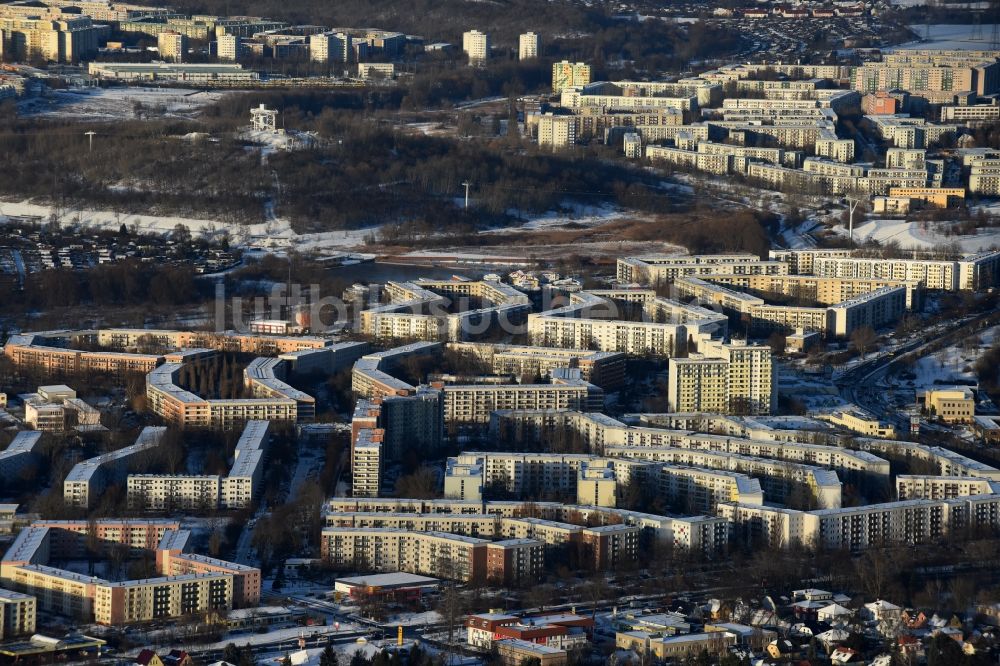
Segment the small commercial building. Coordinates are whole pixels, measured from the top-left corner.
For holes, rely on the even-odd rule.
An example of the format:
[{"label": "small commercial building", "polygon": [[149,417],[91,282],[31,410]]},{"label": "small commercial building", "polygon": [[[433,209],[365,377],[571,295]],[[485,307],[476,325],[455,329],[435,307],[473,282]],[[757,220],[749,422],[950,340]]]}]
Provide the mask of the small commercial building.
[{"label": "small commercial building", "polygon": [[335,593],[346,595],[354,599],[372,597],[390,598],[394,600],[413,599],[418,599],[424,594],[438,589],[440,582],[435,578],[402,572],[395,573],[372,574],[336,579],[334,589]]},{"label": "small commercial building", "polygon": [[963,386],[953,386],[930,389],[918,395],[918,403],[922,402],[928,414],[948,423],[970,423],[974,420],[975,404],[975,393],[971,388]]}]

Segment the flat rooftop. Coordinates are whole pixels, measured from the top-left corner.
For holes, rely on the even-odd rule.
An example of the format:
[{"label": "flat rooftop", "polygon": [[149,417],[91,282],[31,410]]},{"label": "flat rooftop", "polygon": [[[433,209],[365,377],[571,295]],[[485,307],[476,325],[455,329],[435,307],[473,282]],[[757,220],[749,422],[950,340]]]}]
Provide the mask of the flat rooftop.
[{"label": "flat rooftop", "polygon": [[356,587],[379,587],[383,588],[438,585],[440,581],[435,578],[403,572],[363,575],[336,579],[336,583]]}]

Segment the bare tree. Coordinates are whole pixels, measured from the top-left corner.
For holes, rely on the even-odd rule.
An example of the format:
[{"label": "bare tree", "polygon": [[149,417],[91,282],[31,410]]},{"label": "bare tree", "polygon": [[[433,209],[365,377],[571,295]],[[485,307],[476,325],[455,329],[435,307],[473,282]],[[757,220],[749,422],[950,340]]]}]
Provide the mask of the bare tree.
[{"label": "bare tree", "polygon": [[861,355],[863,360],[867,351],[872,348],[877,340],[877,336],[874,330],[869,326],[863,326],[858,328],[852,333],[850,338],[851,342]]}]

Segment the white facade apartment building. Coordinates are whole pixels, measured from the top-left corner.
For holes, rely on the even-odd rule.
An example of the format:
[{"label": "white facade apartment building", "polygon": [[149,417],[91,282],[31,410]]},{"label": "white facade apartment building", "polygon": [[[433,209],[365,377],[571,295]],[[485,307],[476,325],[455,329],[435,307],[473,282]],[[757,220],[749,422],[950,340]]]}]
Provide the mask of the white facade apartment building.
[{"label": "white facade apartment building", "polygon": [[859,328],[867,326],[876,329],[896,321],[907,311],[907,287],[899,286],[894,287],[888,286],[879,288],[867,294],[857,296],[826,308],[826,331],[835,336],[846,337]]},{"label": "white facade apartment building", "polygon": [[64,481],[64,502],[70,506],[89,508],[108,485],[125,478],[130,466],[150,450],[158,446],[166,428],[160,427],[145,427],[135,443],[113,452],[108,453],[77,463],[71,470]]},{"label": "white facade apartment building", "polygon": [[953,451],[941,447],[924,445],[913,442],[864,438],[856,440],[862,450],[878,452],[890,457],[902,456],[921,460],[937,465],[940,476],[961,476],[983,478],[1000,482],[1000,470]]},{"label": "white facade apartment building", "polygon": [[[142,580],[134,580],[97,586],[93,604],[95,622],[102,624],[120,624],[124,622],[143,622],[161,618],[187,616],[201,612],[223,612],[233,609],[233,575],[229,573],[205,573],[173,576]],[[124,599],[120,602],[113,599],[119,595]]]},{"label": "white facade apartment building", "polygon": [[957,262],[959,271],[959,290],[977,290],[1000,285],[1000,250],[993,250],[967,256]]},{"label": "white facade apartment building", "polygon": [[[890,463],[866,450],[852,450],[841,447],[801,442],[810,433],[798,430],[768,429],[759,419],[726,416],[721,414],[695,412],[658,414],[646,419],[652,426],[628,425],[601,413],[582,414],[578,412],[558,411],[511,411],[494,413],[489,434],[496,439],[512,439],[517,442],[545,439],[553,431],[571,432],[592,450],[609,450],[617,446],[640,447],[672,447],[724,452],[760,458],[770,458],[826,467],[848,474],[859,472],[880,477],[889,477]],[[957,470],[960,459],[962,468],[968,475],[1000,479],[1000,471],[951,453],[948,459]],[[864,440],[865,447],[876,450],[903,443],[894,441]],[[913,451],[913,455],[921,453],[931,456],[927,446]]]},{"label": "white facade apartment building", "polygon": [[483,343],[448,343],[447,348],[461,355],[468,355],[488,365],[494,373],[512,375],[516,377],[535,376],[544,378],[552,376],[554,370],[573,367],[580,370],[580,378],[600,386],[617,386],[625,381],[625,355],[621,353],[531,346]]},{"label": "white facade apartment building", "polygon": [[352,61],[353,49],[351,37],[343,33],[324,32],[324,33],[313,34],[309,36],[309,56],[311,61],[325,63],[346,63]]},{"label": "white facade apartment building", "polygon": [[481,501],[483,497],[484,481],[484,475],[483,462],[478,458],[471,462],[460,462],[456,459],[450,457],[446,463],[444,483],[444,497],[467,501]]},{"label": "white facade apartment building", "polygon": [[361,62],[357,64],[357,76],[363,80],[368,80],[374,78],[380,78],[384,80],[392,80],[395,76],[395,65],[392,63],[381,63]]},{"label": "white facade apartment building", "polygon": [[533,454],[484,452],[486,453],[464,453],[448,460],[445,479],[445,496],[457,499],[478,499],[475,495],[461,494],[468,485],[470,479],[475,482],[477,474],[480,487],[490,486],[501,487],[506,491],[519,496],[532,495],[544,491],[553,491],[576,496],[578,504],[613,507],[616,503],[616,492],[634,480],[652,481],[659,465],[649,461],[620,458],[602,458],[587,454]]},{"label": "white facade apartment building", "polygon": [[698,100],[696,96],[674,97],[660,97],[656,96],[642,97],[633,97],[617,95],[597,94],[585,94],[581,88],[570,88],[561,90],[560,105],[565,108],[576,109],[587,107],[600,107],[622,109],[672,108],[684,111],[698,111]]},{"label": "white facade apartment building", "polygon": [[440,532],[413,532],[388,528],[328,528],[321,532],[321,550],[323,559],[336,568],[385,572],[401,571],[463,581],[472,581],[485,575],[485,551],[488,540]]},{"label": "white facade apartment building", "polygon": [[864,168],[857,165],[847,164],[819,158],[805,158],[802,169],[805,173],[813,175],[813,181],[819,185],[822,191],[834,194],[842,194],[856,191],[858,187],[858,179],[864,175]]},{"label": "white facade apartment building", "polygon": [[229,61],[235,61],[243,55],[243,38],[238,35],[230,34],[217,36],[216,48],[218,60]]},{"label": "white facade apartment building", "polygon": [[527,334],[534,345],[644,355],[676,356],[686,352],[689,337],[696,347],[702,340],[724,334],[726,330],[725,316],[699,307],[688,308],[679,302],[666,308],[667,299],[660,305],[650,306],[657,308],[667,321],[631,321],[617,318],[619,304],[615,304],[614,291],[603,291],[609,298],[585,292],[571,294],[571,305],[528,316]]},{"label": "white facade apartment building", "polygon": [[928,185],[928,173],[925,168],[917,169],[873,169],[868,170],[865,176],[857,179],[857,187],[861,191],[874,196],[887,196],[892,188],[922,188]]},{"label": "white facade apartment building", "polygon": [[519,35],[518,59],[522,61],[537,58],[540,52],[540,38],[535,32],[528,32]]},{"label": "white facade apartment building", "polygon": [[804,484],[812,493],[822,508],[837,508],[841,506],[841,483],[835,471],[812,465],[754,457],[718,451],[690,449],[674,447],[611,446],[605,448],[605,455],[615,458],[620,457],[635,460],[650,460],[673,466],[683,466],[736,472],[760,479],[766,496],[773,501],[783,501],[795,484]]},{"label": "white facade apartment building", "polygon": [[826,176],[838,178],[857,178],[864,175],[864,167],[859,165],[846,164],[817,157],[808,157],[803,162],[802,169],[806,172],[822,176]]},{"label": "white facade apartment building", "polygon": [[161,59],[169,62],[180,63],[184,62],[186,55],[188,43],[187,36],[178,32],[170,31],[165,31],[158,34],[157,39],[158,51]]},{"label": "white facade apartment building", "polygon": [[973,159],[971,165],[968,186],[970,194],[978,194],[986,196],[995,196],[1000,195],[1000,159],[986,158]]},{"label": "white facade apartment building", "polygon": [[752,181],[759,184],[768,189],[782,190],[788,187],[797,191],[811,191],[822,187],[823,181],[817,177],[800,169],[795,169],[776,165],[754,162],[747,164],[747,177]]},{"label": "white facade apartment building", "polygon": [[671,358],[669,362],[668,377],[669,387],[667,409],[672,412],[700,412],[723,413],[728,412],[728,363],[722,359],[703,358],[699,355],[686,358]]},{"label": "white facade apartment building", "polygon": [[654,145],[646,147],[645,156],[652,161],[664,161],[676,165],[718,175],[722,175],[742,169],[736,169],[734,156],[717,152],[713,153],[694,152],[675,148]]},{"label": "white facade apartment building", "polygon": [[967,106],[959,105],[946,105],[941,107],[940,112],[940,121],[944,123],[977,123],[994,122],[1000,119],[1000,106],[993,104],[976,104]]},{"label": "white facade apartment building", "polygon": [[17,434],[5,450],[0,453],[0,474],[4,478],[10,480],[18,479],[23,471],[35,461],[37,454],[36,450],[41,440],[42,433],[37,431],[22,431]]},{"label": "white facade apartment building", "polygon": [[558,311],[528,315],[528,334],[533,343],[538,345],[579,349],[592,349],[609,352],[620,352],[632,355],[647,355],[670,356],[686,349],[687,329],[684,324],[662,324],[651,322],[635,322],[619,320],[606,320],[558,316]]},{"label": "white facade apartment building", "polygon": [[373,511],[368,512],[338,511],[326,511],[324,515],[324,525],[329,527],[368,528],[384,528],[405,530],[413,532],[442,532],[482,538],[502,538],[504,533],[500,530],[501,517],[494,513],[463,514],[438,512],[420,513]]},{"label": "white facade apartment building", "polygon": [[736,501],[754,505],[764,504],[764,496],[759,480],[739,473],[699,468],[664,465],[660,468],[656,488],[659,496],[668,501],[685,504],[684,511],[695,513],[700,512],[715,513],[718,503]]},{"label": "white facade apartment building", "polygon": [[220,477],[216,475],[169,475],[136,474],[128,476],[127,483],[128,502],[131,508],[143,510],[171,510],[175,509],[202,510],[214,509],[218,506],[221,483]]},{"label": "white facade apartment building", "polygon": [[788,274],[788,265],[780,261],[762,261],[754,254],[721,254],[715,255],[673,256],[669,255],[650,255],[617,259],[616,275],[619,280],[653,285],[672,281],[679,277],[719,274],[756,274],[779,275]]},{"label": "white facade apartment building", "polygon": [[[722,552],[728,543],[729,523],[723,518],[708,516],[671,517],[608,507],[586,506],[540,501],[473,501],[454,499],[440,499],[428,500],[389,498],[370,499],[362,498],[332,498],[325,504],[324,515],[334,516],[331,526],[345,520],[345,525],[366,524],[370,515],[373,527],[380,526],[378,517],[393,513],[446,515],[458,518],[465,515],[478,515],[485,510],[489,516],[501,517],[500,529],[503,536],[511,537],[512,522],[519,524],[541,520],[562,524],[564,534],[572,534],[579,527],[563,522],[567,520],[578,520],[602,523],[620,523],[638,527],[661,543],[670,543],[677,547],[712,554]],[[521,518],[530,513],[539,518]],[[522,525],[515,529],[528,529]]]},{"label": "white facade apartment building", "polygon": [[837,162],[848,164],[854,161],[855,153],[855,144],[854,139],[840,139],[832,129],[828,132],[821,131],[815,142],[815,150],[817,155],[828,158]]},{"label": "white facade apartment building", "polygon": [[626,158],[633,159],[641,158],[643,154],[643,147],[641,134],[634,132],[626,132],[623,137],[623,151]]},{"label": "white facade apartment building", "polygon": [[750,345],[736,341],[729,343],[717,343],[711,342],[705,345],[704,352],[706,356],[724,358],[729,364],[728,394],[731,410],[736,402],[744,402],[751,413],[768,414],[774,409],[776,384],[771,349],[765,345]]},{"label": "white facade apartment building", "polygon": [[562,115],[557,115],[550,113],[544,113],[538,119],[538,146],[549,146],[555,149],[568,148],[576,143],[576,120],[574,116]]},{"label": "white facade apartment building", "polygon": [[817,258],[849,258],[852,251],[847,249],[811,249],[809,250],[769,250],[769,259],[773,261],[780,261],[788,264],[789,268],[788,273],[794,275],[814,275],[814,263]]},{"label": "white facade apartment building", "polygon": [[784,159],[784,150],[780,148],[771,148],[748,146],[738,146],[705,141],[696,143],[697,152],[705,154],[717,154],[728,155],[745,160],[754,160],[772,164],[782,164]]},{"label": "white facade apartment building", "polygon": [[488,424],[492,411],[508,409],[579,409],[588,411],[599,409],[603,404],[604,393],[602,389],[582,380],[570,380],[549,384],[511,384],[491,385],[479,384],[443,386],[444,420],[446,424]]},{"label": "white facade apartment building", "polygon": [[811,520],[807,526],[807,516],[805,512],[773,506],[753,505],[735,502],[722,502],[717,505],[717,514],[732,524],[734,541],[763,544],[771,548],[787,548],[797,544],[812,544],[815,538],[814,527]]},{"label": "white facade apartment building", "polygon": [[774,367],[770,347],[735,342],[727,343],[708,341],[698,357],[685,359],[671,358],[669,362],[668,385],[668,411],[703,411],[703,407],[725,407],[721,409],[704,410],[724,413],[769,414],[774,408],[776,384]]},{"label": "white facade apartment building", "polygon": [[[479,483],[480,487],[499,486],[516,495],[541,490],[574,494],[581,465],[596,458],[588,454],[570,454],[478,452],[461,454],[448,460],[445,479],[445,496],[456,499],[463,498],[459,493],[461,482],[478,471],[481,475]],[[477,499],[466,495],[467,499]]]},{"label": "white facade apartment building", "polygon": [[191,509],[195,510],[224,509],[238,509],[247,507],[256,499],[264,471],[264,451],[268,438],[270,425],[268,421],[250,421],[246,425],[234,451],[234,461],[227,475],[222,477],[215,475],[172,475],[130,474],[127,479],[127,495],[130,508],[152,510]]},{"label": "white facade apartment building", "polygon": [[771,543],[787,547],[795,542],[827,549],[844,549],[854,551],[890,543],[920,543],[942,538],[957,530],[969,528],[995,528],[1000,521],[1000,495],[990,494],[938,500],[916,499],[855,507],[809,511],[798,511],[768,506],[748,506],[742,503],[719,504],[719,515],[733,521],[736,534],[753,534]]},{"label": "white facade apartment building", "polygon": [[[672,501],[690,501],[697,511],[713,511],[716,503],[723,501],[740,501],[750,503],[762,503],[764,498],[759,481],[741,473],[621,458],[606,459],[587,454],[538,454],[486,452],[464,454],[449,460],[449,470],[463,466],[482,470],[483,486],[498,486],[515,495],[532,495],[545,491],[577,496],[577,502],[589,502],[579,491],[580,472],[591,468],[603,470],[603,479],[612,481],[616,490],[626,486],[633,477],[647,484],[663,498]],[[587,488],[598,493],[597,506],[613,506],[615,498],[599,485],[589,484]],[[453,494],[455,486],[446,475],[445,484],[446,497],[458,498]],[[545,538],[522,534],[507,534],[513,537]]]},{"label": "white facade apartment building", "polygon": [[896,435],[895,426],[887,420],[878,418],[869,412],[852,405],[823,414],[817,414],[816,418],[826,421],[864,436],[885,439],[893,439]]},{"label": "white facade apartment building", "polygon": [[220,495],[220,507],[230,509],[245,508],[255,501],[259,494],[265,470],[265,446],[268,440],[269,421],[250,421],[246,425],[234,453],[234,462],[227,475],[221,480]]},{"label": "white facade apartment building", "polygon": [[916,170],[925,169],[926,163],[926,149],[922,148],[906,148],[892,147],[887,149],[886,154],[886,167],[892,169],[897,169]]},{"label": "white facade apartment building", "polygon": [[470,63],[480,63],[488,59],[491,53],[491,40],[488,33],[483,33],[477,30],[471,30],[463,33],[463,51],[468,57]]},{"label": "white facade apartment building", "polygon": [[361,430],[352,445],[351,458],[352,484],[352,495],[356,497],[376,497],[380,494],[383,464],[383,445],[382,438],[385,430],[377,428],[371,429],[367,428]]},{"label": "white facade apartment building", "polygon": [[911,475],[896,475],[896,486],[897,498],[901,501],[913,499],[931,499],[936,500],[949,499],[970,496],[996,494],[1000,488],[1000,483],[983,478],[956,476]]},{"label": "white facade apartment building", "polygon": [[0,638],[7,639],[12,637],[33,634],[36,628],[37,606],[36,600],[33,596],[9,590],[0,589]]},{"label": "white facade apartment building", "polygon": [[553,63],[552,70],[552,92],[559,93],[572,88],[581,88],[590,84],[591,80],[591,69],[589,65],[581,62],[573,63],[565,60]]},{"label": "white facade apartment building", "polygon": [[957,262],[938,260],[864,258],[847,257],[821,257],[814,260],[814,271],[816,275],[827,277],[868,278],[919,281],[928,289],[937,289],[951,291],[958,289],[959,282],[958,277],[959,272]]}]

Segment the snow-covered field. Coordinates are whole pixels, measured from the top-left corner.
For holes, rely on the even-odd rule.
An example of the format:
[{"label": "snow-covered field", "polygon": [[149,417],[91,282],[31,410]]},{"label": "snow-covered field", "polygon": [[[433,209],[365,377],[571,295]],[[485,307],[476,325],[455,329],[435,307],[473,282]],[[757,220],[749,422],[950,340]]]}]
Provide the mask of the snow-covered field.
[{"label": "snow-covered field", "polygon": [[[990,48],[990,40],[993,28],[992,24],[984,24],[980,26],[976,35],[976,26],[968,24],[936,24],[930,26],[929,40],[923,40],[928,31],[926,25],[919,24],[907,26],[920,36],[920,40],[899,45],[893,48],[898,50],[921,49],[931,48],[940,49],[986,50]],[[930,0],[894,0],[892,4],[914,6],[919,5],[930,4]]]},{"label": "snow-covered field", "polygon": [[829,410],[846,404],[836,387],[829,379],[821,375],[803,375],[786,366],[779,366],[779,393],[800,401],[809,412]]},{"label": "snow-covered field", "polygon": [[978,336],[967,339],[962,345],[946,347],[917,361],[910,370],[916,377],[899,382],[907,389],[919,390],[941,384],[966,383],[976,381],[975,363],[982,354],[1000,338],[1000,325],[981,332]]},{"label": "snow-covered field", "polygon": [[[855,239],[859,241],[873,239],[883,243],[896,240],[904,249],[928,249],[940,244],[958,243],[964,251],[974,252],[1000,246],[1000,229],[989,229],[975,235],[967,236],[949,236],[936,230],[932,222],[910,222],[899,220],[875,219],[855,226]],[[846,235],[847,231],[842,227],[836,228]]]},{"label": "snow-covered field", "polygon": [[[589,227],[596,226],[627,217],[634,217],[611,203],[600,206],[589,206],[567,201],[562,203],[560,211],[551,211],[542,215],[522,217],[525,221],[518,229],[528,231],[558,228],[570,224]],[[494,230],[495,233],[505,233],[511,230],[506,228]],[[508,214],[517,215],[517,211],[510,210]]]},{"label": "snow-covered field", "polygon": [[[244,225],[216,220],[180,217],[131,214],[119,215],[113,211],[74,210],[65,210],[59,220],[60,225],[67,227],[75,225],[79,215],[79,226],[97,229],[118,230],[123,223],[130,228],[134,225],[140,233],[167,234],[180,224],[188,228],[192,235],[218,239],[225,233],[234,246],[277,253],[293,250],[332,256],[351,251],[362,247],[366,236],[372,233],[372,229],[334,231],[309,234],[297,234],[286,219],[279,218],[258,224]],[[9,216],[36,216],[47,222],[52,211],[52,207],[24,202],[0,201],[0,224],[6,222]]]},{"label": "snow-covered field", "polygon": [[137,117],[137,107],[141,114],[179,118],[190,118],[197,114],[203,107],[220,99],[226,93],[181,89],[128,87],[112,88],[78,88],[54,91],[45,97],[31,98],[19,105],[19,110],[22,114],[95,121],[109,121],[133,119]]},{"label": "snow-covered field", "polygon": [[[173,216],[123,214],[107,211],[66,209],[57,220],[63,227],[79,226],[93,229],[116,230],[123,224],[142,233],[168,234],[179,224],[185,226],[195,236],[218,240],[225,234],[233,246],[255,251],[278,254],[294,251],[330,257],[353,253],[371,252],[365,239],[378,234],[378,227],[300,234],[293,230],[289,220],[277,217],[266,222],[244,225],[216,220]],[[526,218],[521,226],[513,228],[528,231],[556,230],[563,225],[574,223],[588,227],[597,227],[625,218],[628,212],[612,207],[577,206],[569,209]],[[526,259],[531,255],[542,257],[558,256],[567,250],[566,246],[538,245],[512,252],[513,248],[506,246],[420,250],[402,256],[416,259],[445,256],[453,260],[481,261],[500,257]],[[643,253],[655,252],[686,253],[683,248],[660,242],[636,242],[607,240],[582,242],[571,246],[573,252],[582,254]],[[54,207],[26,202],[0,201],[0,224],[15,216],[35,216],[47,223]],[[509,233],[510,229],[485,231],[482,233]]]}]

